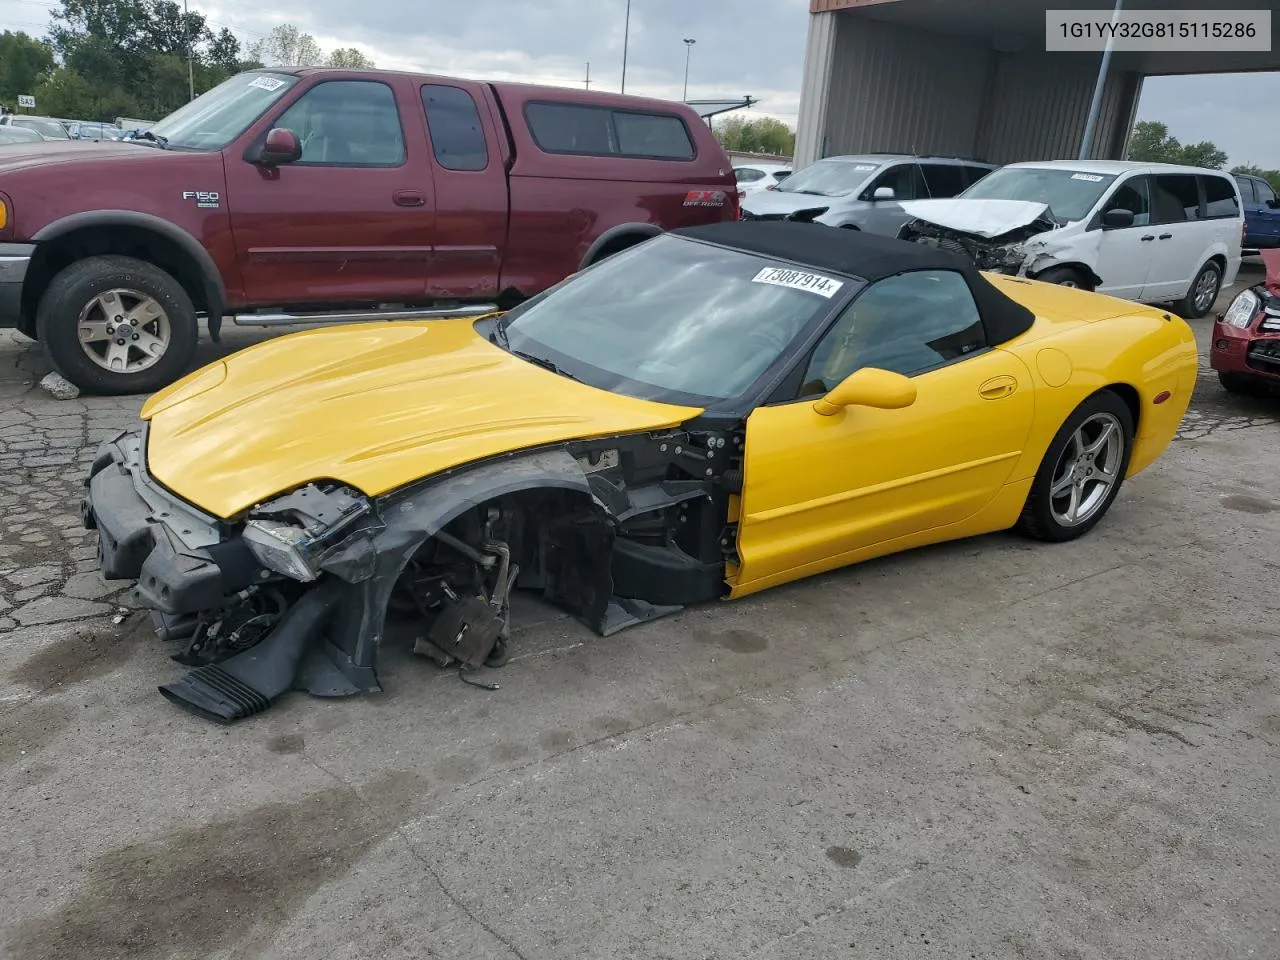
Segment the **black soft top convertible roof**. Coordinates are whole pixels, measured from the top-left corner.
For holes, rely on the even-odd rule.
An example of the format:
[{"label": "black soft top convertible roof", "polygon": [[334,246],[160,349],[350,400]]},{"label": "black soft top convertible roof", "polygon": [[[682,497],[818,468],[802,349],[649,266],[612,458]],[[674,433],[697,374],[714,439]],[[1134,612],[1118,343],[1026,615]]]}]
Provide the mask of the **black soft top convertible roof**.
[{"label": "black soft top convertible roof", "polygon": [[990,345],[998,345],[1019,336],[1032,326],[1036,318],[1030,310],[1008,297],[986,280],[967,258],[932,247],[864,232],[807,223],[783,221],[732,221],[675,230],[673,234],[775,259],[788,260],[818,269],[846,274],[872,283],[905,272],[924,270],[951,270],[963,274],[977,303]]}]

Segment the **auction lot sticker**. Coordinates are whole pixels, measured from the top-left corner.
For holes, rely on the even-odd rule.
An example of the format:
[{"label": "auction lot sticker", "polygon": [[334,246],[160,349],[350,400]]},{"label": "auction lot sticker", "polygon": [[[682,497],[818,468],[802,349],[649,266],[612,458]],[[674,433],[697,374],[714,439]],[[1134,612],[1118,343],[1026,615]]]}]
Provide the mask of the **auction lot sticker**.
[{"label": "auction lot sticker", "polygon": [[753,282],[780,286],[817,294],[830,300],[843,286],[843,282],[820,274],[784,268],[764,268],[753,278]]},{"label": "auction lot sticker", "polygon": [[1272,10],[1207,9],[1203,10],[1167,10],[1121,11],[1118,15],[1112,10],[1046,10],[1046,52],[1097,52],[1110,46],[1113,51],[1152,52],[1270,52],[1272,48]]}]

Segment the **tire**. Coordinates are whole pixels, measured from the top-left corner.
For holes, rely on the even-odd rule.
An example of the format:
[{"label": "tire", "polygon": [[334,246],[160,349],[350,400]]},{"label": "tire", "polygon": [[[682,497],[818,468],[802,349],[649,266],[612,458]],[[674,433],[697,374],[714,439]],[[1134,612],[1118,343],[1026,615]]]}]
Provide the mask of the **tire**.
[{"label": "tire", "polygon": [[[1127,404],[1114,392],[1103,390],[1086,399],[1067,419],[1050,444],[1036,475],[1016,528],[1023,535],[1049,542],[1065,542],[1082,536],[1094,527],[1109,510],[1120,490],[1129,464],[1133,444],[1134,428],[1133,416]],[[1095,472],[1099,465],[1094,459],[1083,464],[1075,455],[1077,431],[1084,430],[1086,442],[1099,439],[1102,426],[1108,425],[1113,432],[1105,449],[1103,466],[1114,476],[1114,481],[1104,489],[1102,476]],[[1078,493],[1080,506],[1089,505],[1088,513],[1073,522],[1063,522],[1071,502],[1070,492],[1053,494],[1053,490],[1071,470],[1069,460],[1075,460],[1074,471],[1091,470],[1071,484],[1082,488]],[[1115,451],[1110,444],[1119,442],[1119,449]]]},{"label": "tire", "polygon": [[1092,292],[1092,286],[1081,273],[1080,271],[1072,267],[1060,266],[1049,268],[1036,275],[1035,279],[1040,281]]},{"label": "tire", "polygon": [[1273,386],[1271,383],[1249,375],[1236,372],[1219,372],[1218,376],[1221,386],[1229,392],[1238,395],[1258,398],[1275,396],[1280,393],[1280,387]]},{"label": "tire", "polygon": [[[37,312],[37,334],[57,372],[88,394],[118,395],[153,392],[174,381],[188,369],[196,347],[198,331],[195,309],[189,296],[174,277],[153,265],[130,257],[107,255],[76,261],[56,275],[42,297]],[[82,343],[82,330],[97,334]]]},{"label": "tire", "polygon": [[1185,297],[1173,305],[1173,310],[1185,319],[1200,319],[1210,312],[1221,290],[1223,275],[1221,267],[1213,260],[1204,264],[1193,280]]}]

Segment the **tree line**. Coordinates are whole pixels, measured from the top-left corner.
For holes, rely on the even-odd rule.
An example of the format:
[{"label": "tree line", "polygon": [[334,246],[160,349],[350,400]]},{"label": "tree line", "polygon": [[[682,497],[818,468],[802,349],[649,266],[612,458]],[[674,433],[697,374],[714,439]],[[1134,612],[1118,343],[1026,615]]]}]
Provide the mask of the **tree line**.
[{"label": "tree line", "polygon": [[[1207,141],[1191,144],[1183,144],[1169,133],[1167,125],[1154,121],[1141,121],[1135,124],[1127,155],[1130,160],[1146,162],[1160,162],[1191,165],[1220,170],[1227,164],[1228,155],[1211,142]],[[1280,192],[1280,170],[1263,168],[1254,164],[1244,164],[1232,167],[1230,172],[1234,174],[1247,174],[1264,178],[1270,182],[1274,189]]]},{"label": "tree line", "polygon": [[355,47],[324,52],[313,37],[290,24],[277,25],[268,36],[244,48],[236,36],[224,26],[215,31],[200,12],[183,12],[181,4],[168,0],[64,0],[53,10],[49,29],[42,38],[8,30],[0,34],[0,105],[15,111],[19,95],[35,95],[37,114],[73,119],[111,121],[120,116],[156,121],[190,100],[188,61],[197,96],[238,72],[262,66],[313,66],[373,67],[372,61]]}]

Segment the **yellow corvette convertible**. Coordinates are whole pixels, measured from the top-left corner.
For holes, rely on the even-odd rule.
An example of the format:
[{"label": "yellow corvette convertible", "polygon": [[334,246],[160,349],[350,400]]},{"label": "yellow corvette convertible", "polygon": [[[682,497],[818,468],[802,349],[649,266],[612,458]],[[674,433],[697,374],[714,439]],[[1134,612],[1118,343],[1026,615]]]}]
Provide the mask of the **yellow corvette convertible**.
[{"label": "yellow corvette convertible", "polygon": [[1197,374],[1197,351],[1188,324],[1167,312],[1060,286],[978,273],[967,260],[931,247],[808,224],[741,222],[678,230],[607,259],[504,314],[476,318],[334,327],[285,336],[210,365],[149,398],[139,428],[104,444],[92,467],[82,514],[99,536],[103,576],[138,580],[137,594],[191,672],[160,691],[183,708],[222,723],[257,714],[290,689],[329,697],[379,689],[376,657],[389,612],[422,623],[417,651],[461,672],[507,659],[512,590],[534,589],[603,635],[705,601],[732,598],[894,551],[1011,528],[1048,542],[1078,538],[1103,518],[1124,482],[1166,450],[1186,410]]}]

